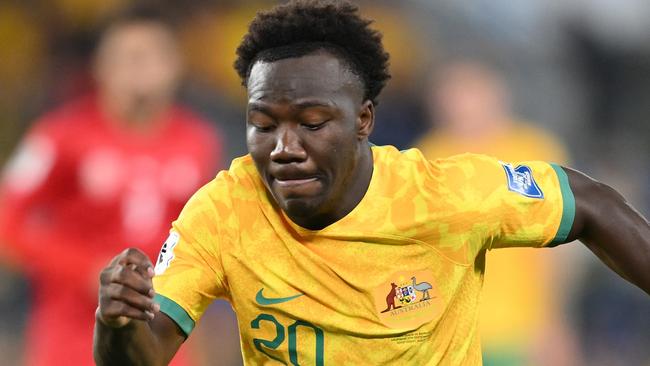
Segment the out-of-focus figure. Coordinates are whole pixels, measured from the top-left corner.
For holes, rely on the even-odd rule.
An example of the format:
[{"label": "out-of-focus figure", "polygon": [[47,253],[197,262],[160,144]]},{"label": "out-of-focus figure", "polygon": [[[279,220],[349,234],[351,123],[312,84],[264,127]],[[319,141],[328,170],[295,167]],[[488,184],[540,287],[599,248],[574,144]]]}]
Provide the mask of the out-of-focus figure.
[{"label": "out-of-focus figure", "polygon": [[[102,34],[95,53],[94,72],[97,87],[95,93],[71,102],[45,115],[34,124],[3,172],[0,188],[0,253],[4,259],[23,271],[29,278],[33,289],[32,306],[28,324],[25,359],[27,365],[92,365],[92,332],[97,301],[97,280],[99,271],[116,252],[130,246],[138,246],[155,259],[171,223],[192,193],[215,174],[221,160],[220,136],[211,126],[188,110],[174,103],[174,94],[180,80],[182,65],[173,29],[158,12],[141,6],[128,9],[111,20]],[[178,355],[175,364],[187,364],[185,355]]]},{"label": "out-of-focus figure", "polygon": [[513,116],[510,110],[510,96],[506,85],[497,72],[478,61],[470,60],[458,60],[447,64],[441,68],[433,80],[427,103],[432,121],[432,131],[419,141],[418,146],[426,156],[432,159],[467,152],[483,153],[492,155],[506,161],[521,161],[533,159],[540,159],[561,163],[567,160],[566,150],[558,140],[542,129],[524,122]]},{"label": "out-of-focus figure", "polygon": [[[556,282],[556,274],[558,253],[527,248],[511,248],[488,253],[486,263],[486,271],[480,321],[484,360],[484,365],[574,365],[577,361],[575,357],[575,342],[571,334],[563,325],[561,296],[562,286]],[[504,80],[497,72],[479,61],[468,59],[460,59],[444,65],[433,80],[428,102],[433,123],[432,131],[419,141],[418,146],[426,157],[434,159],[467,152],[489,154],[505,161],[543,160],[566,164],[567,153],[559,141],[543,130],[521,121],[512,115],[509,103],[510,95]],[[543,352],[544,347],[550,348],[553,353]]]}]

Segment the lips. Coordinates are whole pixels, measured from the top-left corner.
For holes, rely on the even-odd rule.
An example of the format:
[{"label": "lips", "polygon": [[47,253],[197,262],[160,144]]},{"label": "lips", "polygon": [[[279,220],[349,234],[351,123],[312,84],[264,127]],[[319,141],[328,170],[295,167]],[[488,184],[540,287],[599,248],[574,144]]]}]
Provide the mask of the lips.
[{"label": "lips", "polygon": [[278,186],[283,187],[291,187],[298,186],[309,183],[317,181],[317,177],[310,177],[308,178],[299,178],[283,179],[275,178],[274,180]]},{"label": "lips", "polygon": [[275,169],[269,169],[269,174],[271,179],[281,184],[297,184],[306,183],[310,181],[316,180],[320,177],[315,172],[306,170],[302,170],[295,166],[287,166],[283,167],[278,167]]},{"label": "lips", "polygon": [[317,193],[322,185],[319,184],[320,176],[313,174],[299,171],[293,170],[277,171],[270,175],[271,181],[270,179],[271,184],[278,192],[282,192],[282,195],[287,197],[294,196],[312,195]]}]

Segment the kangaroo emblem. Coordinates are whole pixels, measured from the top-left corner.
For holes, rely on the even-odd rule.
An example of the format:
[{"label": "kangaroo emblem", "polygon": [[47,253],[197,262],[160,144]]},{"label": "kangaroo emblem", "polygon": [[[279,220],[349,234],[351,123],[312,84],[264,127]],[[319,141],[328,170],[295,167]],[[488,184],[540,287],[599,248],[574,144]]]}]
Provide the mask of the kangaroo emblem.
[{"label": "kangaroo emblem", "polygon": [[386,297],[387,308],[381,312],[383,313],[387,312],[391,310],[392,307],[393,311],[395,309],[401,308],[401,306],[396,306],[395,304],[396,292],[397,285],[395,283],[391,283],[392,288]]}]

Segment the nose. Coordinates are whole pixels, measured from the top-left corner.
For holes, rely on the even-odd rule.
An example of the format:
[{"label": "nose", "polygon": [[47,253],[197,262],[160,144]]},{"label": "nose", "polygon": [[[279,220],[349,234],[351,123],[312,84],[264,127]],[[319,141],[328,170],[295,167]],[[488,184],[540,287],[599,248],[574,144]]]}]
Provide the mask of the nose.
[{"label": "nose", "polygon": [[277,163],[283,163],[300,162],[307,159],[307,154],[302,144],[302,141],[298,133],[291,127],[285,127],[283,128],[278,128],[278,133],[276,139],[275,147],[272,151],[270,155],[271,160]]}]

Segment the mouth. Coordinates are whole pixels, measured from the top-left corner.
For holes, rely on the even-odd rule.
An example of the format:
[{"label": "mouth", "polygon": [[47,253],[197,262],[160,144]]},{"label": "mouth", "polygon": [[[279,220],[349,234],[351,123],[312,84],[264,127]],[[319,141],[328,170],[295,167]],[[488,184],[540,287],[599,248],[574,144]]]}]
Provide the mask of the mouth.
[{"label": "mouth", "polygon": [[270,185],[279,195],[285,199],[292,198],[303,198],[316,195],[319,193],[322,188],[322,183],[319,176],[310,174],[278,174],[276,175],[271,175]]},{"label": "mouth", "polygon": [[316,181],[318,177],[309,177],[305,178],[288,178],[282,179],[278,178],[274,178],[275,183],[279,186],[282,187],[295,187],[311,183]]}]

